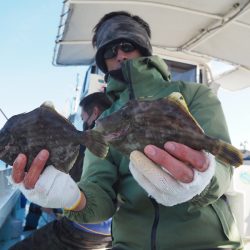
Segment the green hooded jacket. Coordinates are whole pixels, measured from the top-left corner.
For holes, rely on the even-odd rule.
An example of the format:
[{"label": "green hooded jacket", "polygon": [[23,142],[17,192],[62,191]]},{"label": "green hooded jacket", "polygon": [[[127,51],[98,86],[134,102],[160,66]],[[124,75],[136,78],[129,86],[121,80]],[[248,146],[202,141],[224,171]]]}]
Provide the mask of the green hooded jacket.
[{"label": "green hooded jacket", "polygon": [[[163,206],[148,196],[146,192],[136,183],[129,170],[129,159],[111,147],[107,159],[100,159],[87,150],[86,152],[82,177],[79,186],[86,196],[87,202],[86,208],[79,212],[65,211],[66,216],[73,220],[83,223],[100,222],[113,216],[112,228],[113,246],[119,249],[140,250],[138,249],[179,250],[211,249],[216,247],[225,246],[235,249],[241,249],[241,240],[234,220],[224,194],[229,186],[233,170],[232,166],[216,161],[216,167],[215,174],[210,183],[200,195],[187,202],[170,207]],[[131,82],[136,98],[144,98],[148,100],[153,100],[167,96],[173,92],[180,92],[184,97],[190,111],[207,135],[219,138],[230,143],[228,132],[220,102],[210,89],[200,84],[193,83],[175,82],[170,81],[168,70],[163,60],[156,56],[143,57],[123,62],[122,69],[125,80]],[[109,76],[108,82],[107,93],[115,96],[116,100],[110,109],[106,110],[102,116],[106,116],[119,109],[129,101],[128,85]]]}]

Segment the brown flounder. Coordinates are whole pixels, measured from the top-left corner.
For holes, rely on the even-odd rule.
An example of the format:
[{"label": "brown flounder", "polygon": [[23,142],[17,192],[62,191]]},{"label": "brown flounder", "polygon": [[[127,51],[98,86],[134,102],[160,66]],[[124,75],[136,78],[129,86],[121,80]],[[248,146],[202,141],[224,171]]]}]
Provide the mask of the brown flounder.
[{"label": "brown flounder", "polygon": [[84,131],[86,132],[79,131],[65,118],[58,113],[51,104],[46,103],[30,112],[17,115],[11,117],[0,131],[0,159],[10,165],[12,165],[15,159],[19,153],[24,153],[28,158],[28,162],[26,167],[26,171],[28,170],[34,158],[41,149],[46,149],[50,152],[50,156],[47,165],[53,165],[60,170],[67,173],[71,168],[78,154],[79,148],[79,144],[82,144],[89,148],[93,153],[102,157],[106,156],[108,149],[107,144],[106,146],[102,140],[102,136],[99,140],[99,134],[94,131]]},{"label": "brown flounder", "polygon": [[52,164],[58,169],[64,172],[68,172],[72,166],[77,156],[79,148],[79,144],[83,144],[93,153],[99,157],[105,158],[108,151],[108,146],[112,146],[125,155],[129,156],[132,151],[137,150],[143,152],[145,145],[152,144],[162,148],[167,141],[175,141],[186,145],[194,149],[208,151],[226,163],[236,166],[241,165],[243,160],[241,152],[230,144],[219,139],[210,137],[206,135],[190,113],[182,96],[178,93],[174,93],[167,97],[152,101],[131,100],[121,109],[104,118],[97,120],[95,129],[83,132],[76,130],[74,126],[65,118],[55,111],[51,106],[43,105],[31,112],[17,115],[9,119],[5,125],[0,131],[0,159],[11,165],[19,153],[23,153],[27,155],[28,159],[27,170],[28,170],[34,158],[41,149],[47,149],[50,153],[50,157],[47,165]]},{"label": "brown flounder", "polygon": [[109,145],[111,145],[122,153],[128,156],[134,149],[143,152],[145,145],[152,144],[162,148],[167,141],[173,141],[184,144],[196,150],[204,150],[210,152],[223,162],[236,166],[242,165],[242,155],[240,151],[231,145],[219,139],[207,136],[190,113],[181,94],[176,92],[167,97],[152,101],[131,100],[121,109],[104,118],[97,120],[95,130],[102,134],[105,142]]}]

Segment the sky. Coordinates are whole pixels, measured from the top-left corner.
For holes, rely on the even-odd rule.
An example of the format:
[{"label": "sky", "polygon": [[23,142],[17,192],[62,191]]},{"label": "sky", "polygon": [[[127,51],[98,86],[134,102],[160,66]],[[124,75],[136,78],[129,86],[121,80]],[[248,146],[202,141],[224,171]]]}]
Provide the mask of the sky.
[{"label": "sky", "polygon": [[[10,0],[6,1],[1,1],[0,28],[1,32],[0,51],[0,107],[6,115],[8,117],[21,113],[30,111],[39,106],[45,101],[49,100],[53,102],[56,108],[60,112],[66,112],[70,101],[75,92],[77,73],[82,73],[84,67],[60,67],[52,65],[52,59],[62,6],[62,0],[47,0],[39,1],[25,0],[21,1],[17,0]],[[6,120],[0,112],[0,129]]]},{"label": "sky", "polygon": [[[218,96],[222,104],[228,127],[231,138],[232,144],[237,147],[242,149],[245,148],[250,150],[250,88],[245,89],[232,92],[224,89],[220,88],[218,94]],[[244,147],[241,145],[243,143]]]},{"label": "sky", "polygon": [[[16,114],[31,111],[45,101],[49,100],[53,102],[57,110],[65,115],[70,107],[70,102],[75,92],[77,73],[82,77],[85,70],[83,67],[58,67],[52,65],[52,59],[62,6],[62,0],[45,0],[41,1],[23,0],[9,0],[1,2],[0,27],[1,32],[0,49],[0,107],[8,118]],[[219,89],[218,96],[221,101],[224,111],[233,145],[240,148],[243,142],[249,150],[250,146],[250,88],[244,90],[233,92],[222,89]],[[6,120],[0,111],[0,128],[5,124]]]}]

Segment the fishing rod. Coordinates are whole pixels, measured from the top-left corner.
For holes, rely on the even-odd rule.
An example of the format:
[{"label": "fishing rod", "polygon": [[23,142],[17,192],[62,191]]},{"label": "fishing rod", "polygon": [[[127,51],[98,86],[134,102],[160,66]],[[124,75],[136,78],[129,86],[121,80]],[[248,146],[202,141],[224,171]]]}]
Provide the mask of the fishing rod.
[{"label": "fishing rod", "polygon": [[[6,114],[5,116],[5,114],[1,108],[0,107],[0,111],[2,114],[6,119],[8,122],[8,118]],[[5,164],[5,168],[7,168],[9,166],[6,162]],[[1,129],[1,128],[0,127],[0,129]]]},{"label": "fishing rod", "polygon": [[[8,119],[8,118],[5,114],[1,108],[0,107],[0,111],[2,114],[6,119],[7,121]],[[8,166],[8,164],[6,162],[5,165],[6,169]],[[1,131],[1,127],[0,129]]]},{"label": "fishing rod", "polygon": [[0,111],[6,119],[7,121],[8,119],[8,118],[5,114],[1,108],[0,107]]}]

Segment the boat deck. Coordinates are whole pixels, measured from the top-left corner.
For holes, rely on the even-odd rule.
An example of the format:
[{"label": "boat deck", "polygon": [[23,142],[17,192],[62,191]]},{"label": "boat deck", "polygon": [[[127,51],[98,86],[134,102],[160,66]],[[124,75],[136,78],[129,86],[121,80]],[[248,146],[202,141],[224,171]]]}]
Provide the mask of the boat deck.
[{"label": "boat deck", "polygon": [[[28,236],[32,231],[23,232],[23,227],[25,223],[25,218],[27,214],[29,206],[29,202],[24,203],[21,199],[20,191],[11,185],[8,181],[6,177],[11,173],[11,167],[5,168],[1,167],[0,170],[0,250],[7,250],[12,245]],[[43,213],[39,221],[38,228],[44,225],[51,220],[48,214]]]},{"label": "boat deck", "polygon": [[[0,229],[0,250],[8,250],[11,246],[29,236],[34,230],[27,231],[23,231],[23,227],[25,223],[25,219],[28,212],[29,205],[29,201],[24,208],[20,208],[19,199],[18,201],[14,212],[15,216],[13,220],[13,217],[9,222],[5,223],[4,227]],[[46,213],[44,211],[41,216],[39,222],[37,229],[43,226],[47,223],[51,221],[53,218]]]}]

